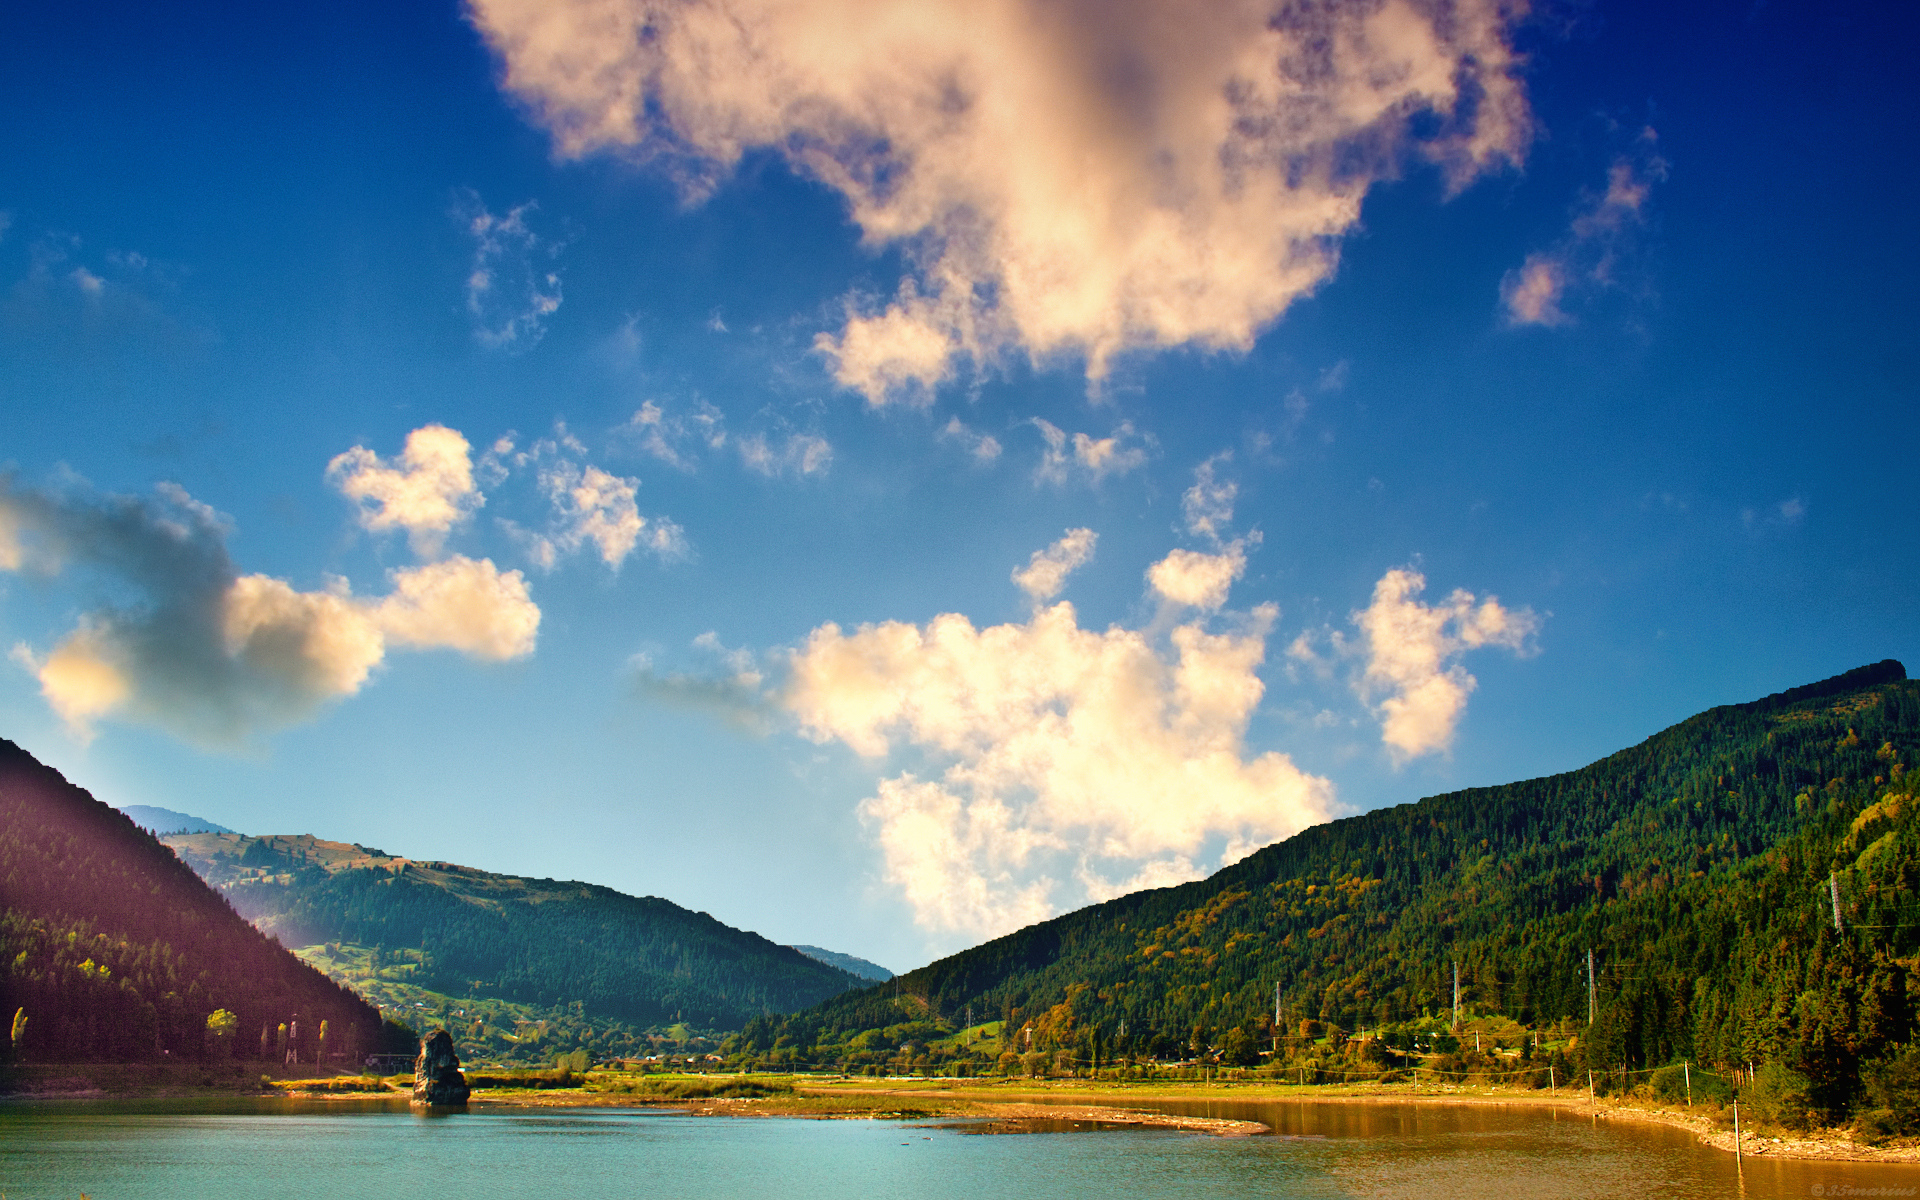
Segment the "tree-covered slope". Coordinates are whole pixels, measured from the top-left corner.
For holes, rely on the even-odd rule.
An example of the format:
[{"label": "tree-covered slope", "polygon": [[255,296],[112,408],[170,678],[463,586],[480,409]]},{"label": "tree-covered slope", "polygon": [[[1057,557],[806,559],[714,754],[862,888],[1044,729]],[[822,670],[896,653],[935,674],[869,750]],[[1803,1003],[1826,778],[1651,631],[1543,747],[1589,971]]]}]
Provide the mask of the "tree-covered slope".
[{"label": "tree-covered slope", "polygon": [[18,1033],[13,1052],[30,1061],[143,1061],[237,1054],[283,1057],[288,1049],[277,1031],[286,1024],[304,1061],[312,1061],[322,1021],[328,1025],[327,1049],[343,1058],[374,1047],[382,1026],[376,1010],[253,928],[170,851],[123,814],[96,800],[8,740],[0,739],[0,1008]]},{"label": "tree-covered slope", "polygon": [[654,897],[635,897],[593,884],[507,876],[442,862],[411,860],[368,848],[302,836],[249,837],[232,833],[169,836],[165,841],[255,923],[296,947],[340,942],[368,948],[374,970],[391,959],[416,987],[450,996],[499,999],[550,1010],[579,1006],[585,1014],[645,1028],[683,1022],[709,1029],[736,1029],[752,1017],[807,1007],[861,983],[850,974],[759,936]]},{"label": "tree-covered slope", "polygon": [[[1917,919],[1908,898],[1918,882],[1907,765],[1920,756],[1920,691],[1891,660],[1753,703],[1712,709],[1583,769],[1543,779],[1441,795],[1312,828],[1196,883],[1127,896],[1022,930],[785,1020],[754,1023],[739,1046],[743,1054],[844,1059],[863,1033],[880,1029],[931,1040],[969,1011],[1050,1043],[1125,1038],[1131,1050],[1173,1055],[1185,1048],[1270,1044],[1277,984],[1283,1026],[1310,1019],[1352,1031],[1450,1009],[1453,964],[1457,962],[1467,1011],[1497,1012],[1534,1025],[1587,1016],[1586,951],[1594,951],[1596,1020],[1582,1040],[1594,1062],[1639,1066],[1687,1058],[1726,1063],[1779,1060],[1814,1074],[1832,1104],[1856,1086],[1857,1063],[1911,1036]],[[1844,933],[1833,931],[1828,871],[1839,888]]]}]

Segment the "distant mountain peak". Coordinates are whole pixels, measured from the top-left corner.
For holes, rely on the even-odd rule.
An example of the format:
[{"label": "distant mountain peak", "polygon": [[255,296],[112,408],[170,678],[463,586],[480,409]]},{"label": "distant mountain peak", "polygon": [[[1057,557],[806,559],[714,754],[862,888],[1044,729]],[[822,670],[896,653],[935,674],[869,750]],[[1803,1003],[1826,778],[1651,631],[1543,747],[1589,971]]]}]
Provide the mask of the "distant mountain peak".
[{"label": "distant mountain peak", "polygon": [[859,957],[808,945],[794,945],[790,948],[813,960],[835,967],[858,978],[874,982],[885,982],[894,978],[894,973],[883,967]]},{"label": "distant mountain peak", "polygon": [[142,805],[126,805],[118,809],[138,826],[159,837],[181,833],[235,833],[228,828],[192,815],[161,807]]}]

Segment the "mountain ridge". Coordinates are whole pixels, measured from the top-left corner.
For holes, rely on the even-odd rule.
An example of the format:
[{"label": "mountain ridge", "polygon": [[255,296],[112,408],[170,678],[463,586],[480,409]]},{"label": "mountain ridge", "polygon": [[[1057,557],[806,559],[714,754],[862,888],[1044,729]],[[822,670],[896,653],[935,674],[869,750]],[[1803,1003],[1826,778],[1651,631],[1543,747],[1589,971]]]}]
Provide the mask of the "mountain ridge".
[{"label": "mountain ridge", "polygon": [[388,1007],[447,1021],[464,1057],[519,1057],[572,1045],[607,1053],[638,1054],[668,1027],[697,1031],[737,1030],[750,1017],[801,1008],[863,982],[849,972],[657,896],[635,897],[598,884],[507,875],[308,835],[182,834],[163,840],[243,915],[345,984],[361,989]]},{"label": "mountain ridge", "polygon": [[390,1040],[377,1012],[361,998],[310,968],[250,925],[156,838],[10,741],[0,740],[0,1007],[15,1020],[13,1052],[29,1061],[148,1061],[210,1057],[310,1058],[321,1049],[345,1061]]},{"label": "mountain ridge", "polygon": [[[1894,912],[1920,882],[1920,826],[1905,765],[1920,755],[1920,690],[1891,659],[1820,682],[1697,714],[1582,768],[1535,779],[1441,794],[1312,827],[1198,881],[1131,894],[1039,923],[789,1017],[754,1022],[731,1048],[737,1062],[813,1061],[853,1069],[995,1068],[998,1056],[1044,1051],[1083,1064],[1105,1053],[1252,1062],[1260,1045],[1278,1062],[1299,1028],[1421,1028],[1444,1038],[1455,962],[1467,1011],[1543,1029],[1587,1014],[1586,953],[1596,957],[1594,1025],[1558,1034],[1594,1070],[1642,1070],[1682,1058],[1727,1064],[1779,1059],[1805,1075],[1819,1104],[1844,1109],[1861,1086],[1863,1065],[1910,1037],[1920,984],[1910,965],[1920,926],[1879,929],[1865,914]],[[999,1026],[994,1042],[951,1040],[968,1015]],[[1836,934],[1823,907],[1830,868],[1848,930]]]}]

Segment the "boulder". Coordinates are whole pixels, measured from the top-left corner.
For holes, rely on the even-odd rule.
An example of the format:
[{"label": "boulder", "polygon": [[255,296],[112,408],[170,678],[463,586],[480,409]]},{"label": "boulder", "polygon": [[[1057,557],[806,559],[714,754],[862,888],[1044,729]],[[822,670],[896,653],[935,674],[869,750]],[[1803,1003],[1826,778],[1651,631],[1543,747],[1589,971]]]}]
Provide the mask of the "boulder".
[{"label": "boulder", "polygon": [[416,1064],[413,1102],[436,1106],[463,1106],[468,1102],[470,1090],[464,1078],[449,1035],[443,1028],[422,1040]]}]

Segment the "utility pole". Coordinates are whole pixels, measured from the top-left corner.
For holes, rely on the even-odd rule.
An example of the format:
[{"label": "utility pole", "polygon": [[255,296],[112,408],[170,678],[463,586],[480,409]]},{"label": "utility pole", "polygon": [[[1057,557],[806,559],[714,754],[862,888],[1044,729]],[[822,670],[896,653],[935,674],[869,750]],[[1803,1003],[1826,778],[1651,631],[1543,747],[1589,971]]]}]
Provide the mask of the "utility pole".
[{"label": "utility pole", "polygon": [[1459,981],[1458,964],[1456,960],[1453,964],[1453,991],[1452,1024],[1457,1027],[1459,1020]]},{"label": "utility pole", "polygon": [[1589,1017],[1588,1022],[1589,1026],[1593,1025],[1595,1012],[1595,989],[1593,951],[1590,947],[1587,953],[1587,969],[1589,989]]},{"label": "utility pole", "polygon": [[1843,932],[1839,904],[1839,899],[1837,883],[1837,873],[1831,871],[1829,880],[1833,922],[1836,933]]}]

